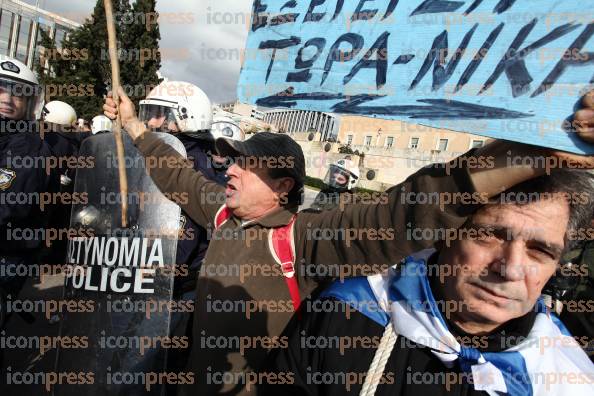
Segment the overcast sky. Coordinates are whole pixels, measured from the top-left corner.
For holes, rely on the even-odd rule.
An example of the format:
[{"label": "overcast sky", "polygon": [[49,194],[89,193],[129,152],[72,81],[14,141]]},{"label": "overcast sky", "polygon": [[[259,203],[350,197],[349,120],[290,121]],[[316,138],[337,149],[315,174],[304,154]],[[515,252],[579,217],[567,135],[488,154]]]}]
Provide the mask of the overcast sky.
[{"label": "overcast sky", "polygon": [[[244,47],[251,10],[252,0],[157,0],[157,11],[163,15],[160,22],[161,39],[160,46],[164,53],[161,72],[168,79],[184,80],[195,84],[204,90],[214,102],[230,101],[236,99],[236,86],[239,75],[241,62],[238,54]],[[81,22],[92,13],[97,0],[40,0],[40,7],[68,18]],[[34,5],[36,0],[24,0]],[[172,17],[179,18],[176,22]]]}]

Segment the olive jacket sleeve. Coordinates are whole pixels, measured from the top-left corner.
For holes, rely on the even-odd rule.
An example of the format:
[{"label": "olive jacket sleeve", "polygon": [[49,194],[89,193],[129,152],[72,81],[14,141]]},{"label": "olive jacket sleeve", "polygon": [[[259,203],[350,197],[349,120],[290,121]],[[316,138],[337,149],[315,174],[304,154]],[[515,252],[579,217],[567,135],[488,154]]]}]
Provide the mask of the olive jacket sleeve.
[{"label": "olive jacket sleeve", "polygon": [[206,228],[213,224],[216,214],[225,202],[225,187],[218,184],[208,179],[199,171],[195,170],[192,162],[184,158],[170,146],[159,139],[155,134],[149,132],[135,140],[135,145],[144,156],[150,176],[160,190],[165,194],[169,194],[185,213],[189,216],[199,225]]},{"label": "olive jacket sleeve", "polygon": [[298,275],[310,277],[318,275],[322,278],[344,276],[368,275],[379,272],[413,253],[433,247],[439,242],[449,243],[460,236],[458,230],[477,207],[489,198],[485,194],[477,193],[468,172],[465,168],[451,169],[440,165],[421,169],[400,184],[381,194],[364,196],[361,202],[341,205],[336,210],[314,213],[303,212],[299,214],[295,226],[295,238],[297,257],[302,269],[309,269],[306,274]]}]

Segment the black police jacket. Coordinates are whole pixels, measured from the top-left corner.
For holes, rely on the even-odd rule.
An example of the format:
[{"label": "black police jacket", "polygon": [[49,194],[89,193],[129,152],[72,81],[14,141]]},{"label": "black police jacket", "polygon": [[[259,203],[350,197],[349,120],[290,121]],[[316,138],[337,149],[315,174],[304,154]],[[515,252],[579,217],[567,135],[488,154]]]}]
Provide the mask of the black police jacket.
[{"label": "black police jacket", "polygon": [[59,179],[56,173],[48,165],[48,159],[53,155],[51,149],[37,134],[33,126],[29,132],[8,133],[0,130],[0,253],[9,254],[31,253],[30,250],[39,248],[45,238],[46,233],[47,221],[56,193],[59,189]]},{"label": "black police jacket", "polygon": [[[179,241],[178,239],[176,262],[178,266],[184,266],[185,271],[180,271],[180,274],[188,274],[184,276],[176,276],[174,286],[174,292],[177,294],[189,291],[195,291],[196,277],[205,254],[208,247],[208,237],[206,229],[196,224],[189,216],[182,212],[182,230]],[[211,142],[180,134],[176,136],[184,145],[189,159],[193,160],[194,165],[194,169],[202,172],[207,178],[224,186],[226,182],[223,176],[220,172],[216,172],[207,153],[213,148]]]}]

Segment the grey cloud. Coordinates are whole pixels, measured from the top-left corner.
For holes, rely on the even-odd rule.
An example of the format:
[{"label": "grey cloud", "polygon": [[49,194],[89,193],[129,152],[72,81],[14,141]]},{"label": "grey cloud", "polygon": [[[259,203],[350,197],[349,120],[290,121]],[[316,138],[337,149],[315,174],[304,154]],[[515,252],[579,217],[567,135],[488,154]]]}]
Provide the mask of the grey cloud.
[{"label": "grey cloud", "polygon": [[[247,26],[250,17],[252,0],[159,0],[157,4],[157,11],[162,14],[179,13],[192,13],[193,23],[173,23],[163,20],[160,25],[162,39],[160,43],[161,48],[171,52],[163,58],[161,73],[171,79],[184,80],[195,84],[202,88],[214,102],[228,101],[236,99],[236,87],[241,65],[239,54],[243,50],[248,31]],[[89,17],[96,3],[94,0],[40,0],[40,7],[80,22]],[[35,5],[34,0],[26,1]]]}]

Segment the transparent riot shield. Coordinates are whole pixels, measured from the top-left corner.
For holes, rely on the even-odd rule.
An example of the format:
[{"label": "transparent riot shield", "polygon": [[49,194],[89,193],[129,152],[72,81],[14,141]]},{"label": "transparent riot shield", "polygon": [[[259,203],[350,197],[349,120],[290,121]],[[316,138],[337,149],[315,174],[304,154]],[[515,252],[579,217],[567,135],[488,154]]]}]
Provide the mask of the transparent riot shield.
[{"label": "transparent riot shield", "polygon": [[[72,207],[71,230],[77,235],[69,240],[64,300],[70,303],[71,307],[63,307],[55,372],[74,374],[69,382],[61,381],[53,389],[56,396],[82,395],[95,396],[109,396],[161,395],[164,389],[163,376],[167,354],[170,319],[176,248],[179,231],[180,208],[160,192],[146,171],[165,165],[143,158],[127,135],[124,136],[128,185],[128,226],[123,228],[121,222],[121,199],[115,142],[112,134],[93,136],[83,142],[79,155],[94,165],[78,170],[74,189],[81,199]],[[157,135],[185,157],[184,145],[176,138],[167,134]]]}]

